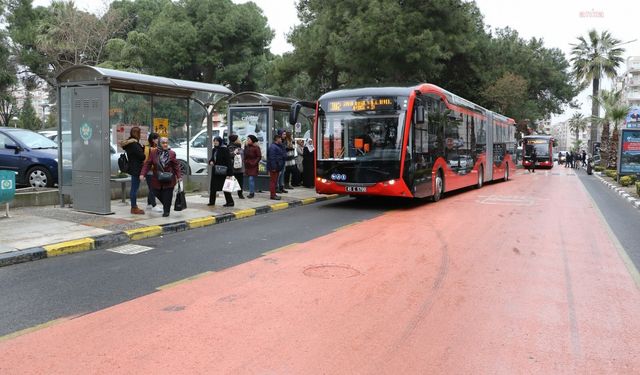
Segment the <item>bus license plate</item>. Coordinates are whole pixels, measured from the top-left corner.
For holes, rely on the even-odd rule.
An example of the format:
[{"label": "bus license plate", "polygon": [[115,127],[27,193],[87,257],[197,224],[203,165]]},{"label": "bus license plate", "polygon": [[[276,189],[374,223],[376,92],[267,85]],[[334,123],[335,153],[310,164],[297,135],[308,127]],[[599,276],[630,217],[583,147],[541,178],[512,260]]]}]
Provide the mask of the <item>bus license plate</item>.
[{"label": "bus license plate", "polygon": [[347,192],[358,192],[363,193],[367,191],[367,187],[353,186],[347,186],[346,189]]}]

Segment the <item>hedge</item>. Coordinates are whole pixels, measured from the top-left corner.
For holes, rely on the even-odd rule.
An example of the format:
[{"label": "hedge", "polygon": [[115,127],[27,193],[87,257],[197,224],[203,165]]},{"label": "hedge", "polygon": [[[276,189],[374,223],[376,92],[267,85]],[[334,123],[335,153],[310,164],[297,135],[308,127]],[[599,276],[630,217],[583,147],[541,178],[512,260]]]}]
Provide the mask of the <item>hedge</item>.
[{"label": "hedge", "polygon": [[630,176],[622,176],[620,179],[620,184],[623,186],[629,186],[635,183],[636,183],[636,177],[634,176],[628,175]]}]

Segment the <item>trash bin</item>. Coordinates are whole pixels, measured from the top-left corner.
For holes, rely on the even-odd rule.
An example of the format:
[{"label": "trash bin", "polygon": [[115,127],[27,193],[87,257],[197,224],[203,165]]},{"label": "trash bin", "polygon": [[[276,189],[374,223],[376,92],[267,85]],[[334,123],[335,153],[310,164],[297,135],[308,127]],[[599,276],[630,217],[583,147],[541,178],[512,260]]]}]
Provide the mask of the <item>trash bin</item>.
[{"label": "trash bin", "polygon": [[10,202],[14,199],[15,195],[15,184],[16,172],[7,170],[0,170],[0,203]]}]

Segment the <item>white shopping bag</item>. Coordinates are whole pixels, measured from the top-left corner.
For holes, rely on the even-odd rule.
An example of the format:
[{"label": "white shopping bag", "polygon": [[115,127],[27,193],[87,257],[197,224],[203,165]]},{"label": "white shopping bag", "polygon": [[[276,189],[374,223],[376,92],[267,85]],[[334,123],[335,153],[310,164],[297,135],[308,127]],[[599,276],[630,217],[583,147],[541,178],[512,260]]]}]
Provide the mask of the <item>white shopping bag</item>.
[{"label": "white shopping bag", "polygon": [[229,179],[226,179],[225,181],[222,190],[224,192],[228,192],[230,193],[235,191],[234,188],[237,183],[237,181],[233,177]]}]

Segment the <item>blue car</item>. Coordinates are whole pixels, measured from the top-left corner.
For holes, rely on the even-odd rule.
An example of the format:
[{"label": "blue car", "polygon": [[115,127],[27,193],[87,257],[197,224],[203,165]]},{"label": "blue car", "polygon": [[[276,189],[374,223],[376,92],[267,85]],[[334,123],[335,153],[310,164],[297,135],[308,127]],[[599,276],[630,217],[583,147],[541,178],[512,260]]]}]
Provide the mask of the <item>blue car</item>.
[{"label": "blue car", "polygon": [[57,184],[58,176],[58,164],[57,160],[58,154],[57,145],[51,140],[37,133],[28,130],[15,128],[0,127],[0,169],[16,171],[17,173],[16,185],[27,185],[39,188],[48,187],[52,187]]}]

